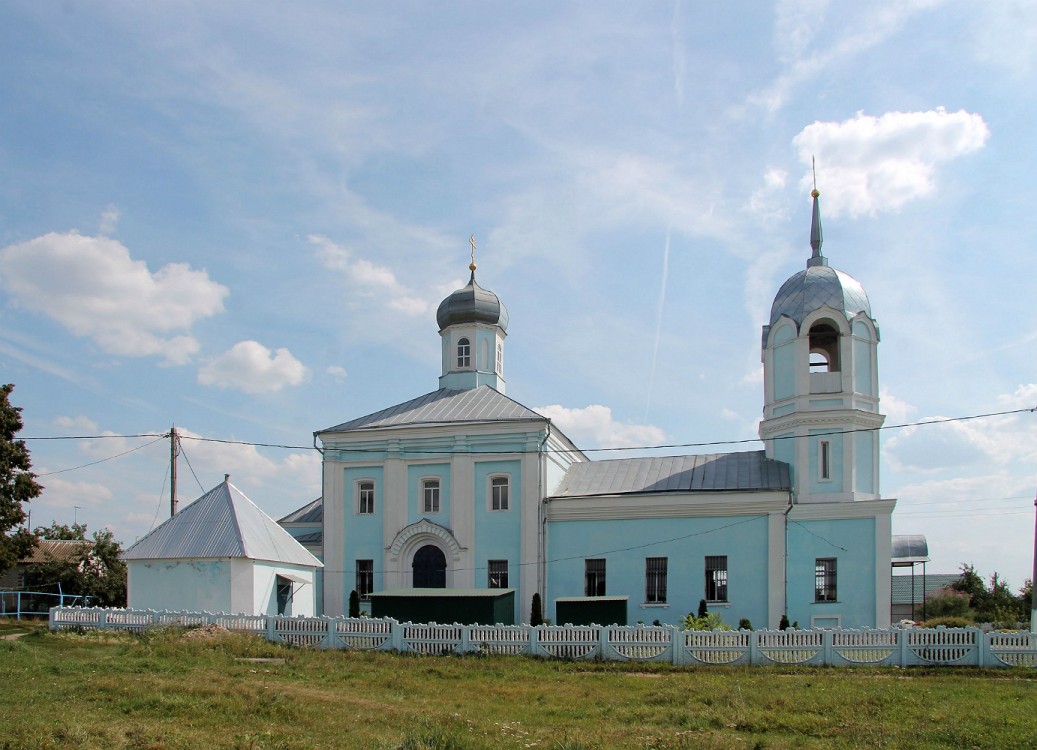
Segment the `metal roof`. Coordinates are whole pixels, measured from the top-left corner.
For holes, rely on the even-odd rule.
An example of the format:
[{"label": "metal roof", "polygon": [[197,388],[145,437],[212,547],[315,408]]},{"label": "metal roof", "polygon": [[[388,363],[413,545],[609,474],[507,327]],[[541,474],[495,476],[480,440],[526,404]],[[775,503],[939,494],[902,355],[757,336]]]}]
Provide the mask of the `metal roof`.
[{"label": "metal roof", "polygon": [[892,540],[892,565],[897,566],[904,566],[929,561],[927,543],[925,535],[893,535]]},{"label": "metal roof", "polygon": [[[960,578],[960,574],[927,574],[927,575],[914,575],[914,603],[921,604],[925,598],[943,589],[948,587]],[[912,600],[912,575],[896,575],[892,577],[891,599],[893,604],[910,604]]]},{"label": "metal roof", "polygon": [[277,521],[280,524],[293,523],[322,523],[323,519],[323,498],[320,497],[315,500],[283,517]]},{"label": "metal roof", "polygon": [[552,494],[554,498],[646,493],[716,491],[791,490],[791,484],[788,464],[766,458],[764,450],[723,454],[619,459],[576,463],[569,467],[562,481]]},{"label": "metal roof", "polygon": [[322,546],[323,542],[323,531],[313,531],[296,537],[296,540],[301,544],[311,546]]},{"label": "metal roof", "polygon": [[476,281],[474,267],[468,285],[453,292],[440,303],[437,312],[437,321],[440,331],[453,324],[479,322],[498,326],[506,331],[509,320],[508,312],[495,293],[481,287]]},{"label": "metal roof", "polygon": [[94,544],[90,541],[78,540],[56,540],[40,539],[31,553],[17,562],[21,564],[36,564],[54,561],[63,562],[78,560],[84,552],[89,552]]},{"label": "metal roof", "polygon": [[854,278],[843,272],[825,265],[814,265],[790,277],[780,288],[773,302],[770,317],[771,326],[783,315],[790,317],[798,324],[811,312],[825,305],[845,312],[848,318],[862,312],[871,317],[870,302],[861,284]]},{"label": "metal roof", "polygon": [[122,556],[124,560],[242,558],[306,566],[323,567],[321,563],[288,533],[229,481],[225,481],[184,508],[125,551]]},{"label": "metal roof", "polygon": [[547,422],[546,418],[542,416],[486,385],[481,385],[471,390],[440,389],[411,400],[347,422],[319,431],[317,435],[366,429],[401,426],[472,422],[514,421],[518,420]]}]

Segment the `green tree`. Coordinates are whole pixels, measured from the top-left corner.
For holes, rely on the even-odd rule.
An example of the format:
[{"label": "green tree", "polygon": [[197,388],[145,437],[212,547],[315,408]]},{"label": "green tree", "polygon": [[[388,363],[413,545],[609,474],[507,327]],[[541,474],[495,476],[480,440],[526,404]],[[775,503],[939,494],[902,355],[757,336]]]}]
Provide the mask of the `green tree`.
[{"label": "green tree", "polygon": [[127,577],[126,566],[121,557],[123,550],[111,531],[106,529],[94,533],[91,538],[87,538],[87,528],[85,524],[63,525],[55,522],[48,527],[37,529],[35,533],[38,538],[85,542],[80,551],[69,559],[49,559],[32,567],[26,574],[27,585],[32,589],[43,591],[54,591],[87,597],[91,605],[106,607],[124,607],[127,599]]},{"label": "green tree", "polygon": [[348,616],[351,618],[356,618],[360,617],[360,601],[358,592],[355,589],[350,592],[348,607]]},{"label": "green tree", "polygon": [[973,612],[970,607],[970,597],[967,593],[948,587],[937,591],[927,597],[925,603],[925,611],[927,621],[933,618],[942,617],[957,617],[969,619],[973,619]]},{"label": "green tree", "polygon": [[543,624],[543,618],[541,598],[539,593],[535,592],[532,597],[531,604],[531,611],[530,624],[533,626],[538,626]]},{"label": "green tree", "polygon": [[23,440],[16,440],[15,436],[22,428],[21,409],[12,405],[8,397],[15,386],[8,384],[0,387],[0,573],[9,569],[20,559],[29,555],[35,546],[36,538],[25,529],[18,527],[24,524],[26,517],[23,505],[39,495],[44,488],[35,481],[35,475],[31,471],[30,454]]}]

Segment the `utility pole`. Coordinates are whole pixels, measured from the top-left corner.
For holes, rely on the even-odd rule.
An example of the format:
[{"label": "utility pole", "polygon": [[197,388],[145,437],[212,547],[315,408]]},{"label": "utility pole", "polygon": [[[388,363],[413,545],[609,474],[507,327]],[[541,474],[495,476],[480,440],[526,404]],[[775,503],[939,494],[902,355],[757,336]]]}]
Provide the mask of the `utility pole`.
[{"label": "utility pole", "polygon": [[1033,571],[1031,579],[1031,610],[1030,629],[1031,633],[1037,633],[1037,584],[1037,554],[1037,497],[1035,497],[1035,531],[1034,548]]},{"label": "utility pole", "polygon": [[177,511],[177,459],[179,452],[179,438],[174,425],[170,432],[170,455],[171,477],[171,490],[170,499],[171,517],[175,515]]}]

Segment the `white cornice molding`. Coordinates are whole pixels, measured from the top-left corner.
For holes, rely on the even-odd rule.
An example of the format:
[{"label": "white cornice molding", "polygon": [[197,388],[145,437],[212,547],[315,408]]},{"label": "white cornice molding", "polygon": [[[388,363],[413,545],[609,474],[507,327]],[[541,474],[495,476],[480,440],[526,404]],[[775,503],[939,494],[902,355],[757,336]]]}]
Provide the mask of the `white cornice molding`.
[{"label": "white cornice molding", "polygon": [[885,420],[885,415],[858,410],[840,409],[821,412],[814,411],[806,412],[799,411],[766,419],[761,422],[760,431],[761,437],[779,432],[783,432],[799,427],[832,427],[849,424],[861,427],[863,432],[880,428]]},{"label": "white cornice molding", "polygon": [[548,521],[578,521],[710,517],[751,516],[785,512],[788,502],[788,493],[784,491],[755,493],[718,493],[702,497],[681,493],[664,498],[649,495],[601,496],[574,498],[556,498],[547,503],[546,517]]},{"label": "white cornice molding", "polygon": [[795,504],[789,514],[789,519],[796,521],[821,520],[832,520],[870,518],[882,515],[891,515],[896,505],[897,499],[884,499],[880,500],[867,500],[848,502]]},{"label": "white cornice molding", "polygon": [[398,558],[405,545],[414,538],[420,536],[433,537],[441,541],[450,551],[453,558],[458,560],[463,550],[449,529],[424,518],[419,521],[409,525],[396,534],[388,549],[393,559]]}]

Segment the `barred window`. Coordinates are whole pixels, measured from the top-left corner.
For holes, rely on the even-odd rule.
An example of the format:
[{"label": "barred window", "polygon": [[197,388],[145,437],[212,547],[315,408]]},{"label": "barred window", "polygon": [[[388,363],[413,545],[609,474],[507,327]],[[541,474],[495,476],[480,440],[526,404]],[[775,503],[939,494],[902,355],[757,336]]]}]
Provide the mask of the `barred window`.
[{"label": "barred window", "polygon": [[824,481],[831,480],[832,476],[831,471],[831,442],[827,440],[822,440],[819,444],[819,479]]},{"label": "barred window", "polygon": [[668,559],[664,557],[651,557],[646,559],[646,578],[645,603],[665,603],[667,599],[667,569]]},{"label": "barred window", "polygon": [[606,591],[606,559],[585,559],[585,596],[604,596]]},{"label": "barred window", "polygon": [[727,556],[705,556],[705,597],[707,601],[718,602],[728,602],[728,563]]},{"label": "barred window", "polygon": [[500,589],[504,588],[508,588],[508,560],[488,560],[488,588]]},{"label": "barred window", "polygon": [[358,491],[358,514],[373,514],[375,511],[375,491],[373,482],[361,482],[357,485]]},{"label": "barred window", "polygon": [[436,479],[425,480],[422,484],[423,496],[423,513],[440,513],[440,481]]},{"label": "barred window", "polygon": [[837,600],[837,563],[836,558],[817,558],[815,562],[815,602],[833,602]]},{"label": "barred window", "polygon": [[491,509],[495,511],[505,511],[509,509],[509,488],[510,482],[508,477],[495,477],[491,479]]},{"label": "barred window", "polygon": [[360,599],[365,601],[370,599],[370,595],[373,590],[373,560],[356,560],[356,583],[355,587]]},{"label": "barred window", "polygon": [[471,366],[471,346],[468,338],[462,338],[458,341],[457,348],[457,367],[462,368],[467,368]]}]

